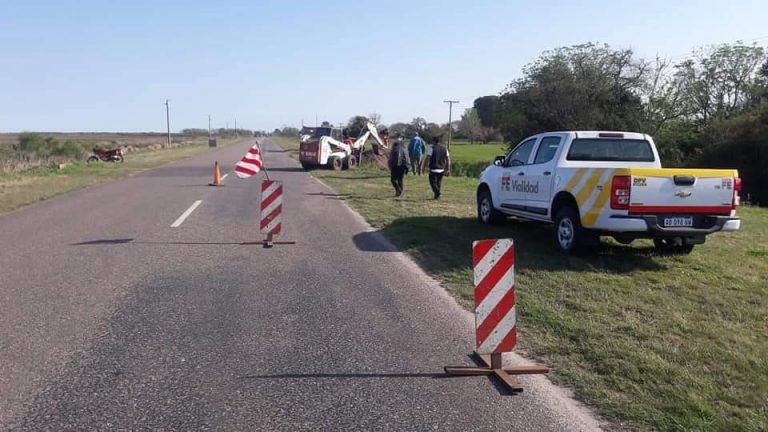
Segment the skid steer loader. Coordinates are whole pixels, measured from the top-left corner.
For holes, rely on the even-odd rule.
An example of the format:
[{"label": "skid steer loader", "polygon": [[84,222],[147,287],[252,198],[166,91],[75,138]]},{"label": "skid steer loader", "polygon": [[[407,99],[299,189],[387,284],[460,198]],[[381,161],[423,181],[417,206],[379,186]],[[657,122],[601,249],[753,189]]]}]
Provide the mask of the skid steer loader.
[{"label": "skid steer loader", "polygon": [[355,140],[345,135],[343,130],[339,128],[327,127],[303,128],[300,137],[300,148],[299,159],[303,168],[307,170],[318,167],[327,167],[334,170],[353,169],[358,165],[367,139],[373,137],[378,146],[386,148],[386,143],[382,140],[373,124],[368,122],[364,133]]}]

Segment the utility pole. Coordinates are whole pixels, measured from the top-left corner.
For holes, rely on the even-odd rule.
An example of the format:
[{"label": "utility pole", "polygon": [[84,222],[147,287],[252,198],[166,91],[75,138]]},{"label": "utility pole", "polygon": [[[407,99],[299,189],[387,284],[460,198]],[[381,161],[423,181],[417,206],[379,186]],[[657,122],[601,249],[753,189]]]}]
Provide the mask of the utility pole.
[{"label": "utility pole", "polygon": [[208,131],[209,141],[211,138],[211,116],[209,113],[208,118]]},{"label": "utility pole", "polygon": [[448,103],[449,105],[449,112],[448,133],[448,143],[447,148],[450,149],[451,140],[452,134],[452,108],[453,104],[456,104],[460,102],[456,100],[445,100],[444,103]]},{"label": "utility pole", "polygon": [[169,101],[167,98],[165,104],[166,105],[166,109],[167,129],[167,143],[170,148],[171,140],[170,126],[169,119]]}]

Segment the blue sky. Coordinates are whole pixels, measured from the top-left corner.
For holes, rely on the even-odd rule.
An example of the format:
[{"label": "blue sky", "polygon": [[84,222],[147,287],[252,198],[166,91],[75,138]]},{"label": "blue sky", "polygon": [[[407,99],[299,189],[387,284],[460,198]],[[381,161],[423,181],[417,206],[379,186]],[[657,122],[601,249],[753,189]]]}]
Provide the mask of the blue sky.
[{"label": "blue sky", "polygon": [[171,130],[189,127],[207,127],[207,115],[212,114],[214,127],[234,126],[268,130],[284,125],[314,124],[316,117],[339,124],[355,114],[380,113],[385,124],[419,117],[438,122],[447,122],[447,98],[461,100],[458,111],[470,106],[474,97],[498,93],[544,50],[591,41],[632,48],[642,57],[684,57],[695,47],[740,39],[768,45],[768,1],[672,1],[451,1],[199,1],[67,1],[5,0],[0,7],[0,131],[161,131],[165,129],[164,99],[171,99]]}]

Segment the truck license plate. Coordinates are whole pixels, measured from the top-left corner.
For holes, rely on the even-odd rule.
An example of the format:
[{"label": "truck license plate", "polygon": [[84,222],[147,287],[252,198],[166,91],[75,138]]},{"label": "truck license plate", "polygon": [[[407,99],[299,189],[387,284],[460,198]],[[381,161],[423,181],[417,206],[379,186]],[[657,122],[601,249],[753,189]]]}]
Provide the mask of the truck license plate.
[{"label": "truck license plate", "polygon": [[693,217],[689,216],[683,217],[664,217],[664,227],[693,227]]}]

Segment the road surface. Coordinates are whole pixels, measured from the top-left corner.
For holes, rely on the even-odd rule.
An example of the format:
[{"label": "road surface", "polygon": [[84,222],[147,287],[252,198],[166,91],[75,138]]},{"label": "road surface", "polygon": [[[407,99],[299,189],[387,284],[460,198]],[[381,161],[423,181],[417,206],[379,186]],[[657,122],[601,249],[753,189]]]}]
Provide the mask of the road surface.
[{"label": "road surface", "polygon": [[486,377],[444,378],[442,366],[472,364],[467,357],[473,346],[472,317],[401,253],[396,253],[331,191],[303,171],[269,139],[263,145],[271,177],[285,182],[284,239],[297,242],[269,249],[240,243],[258,240],[258,181],[227,176],[224,188],[209,187],[214,159],[228,172],[249,146],[244,144],[221,149],[97,187],[71,193],[0,218],[0,430],[438,430],[477,431],[499,430],[564,431],[597,429],[598,423],[543,377],[524,377],[525,393],[507,396]]}]

